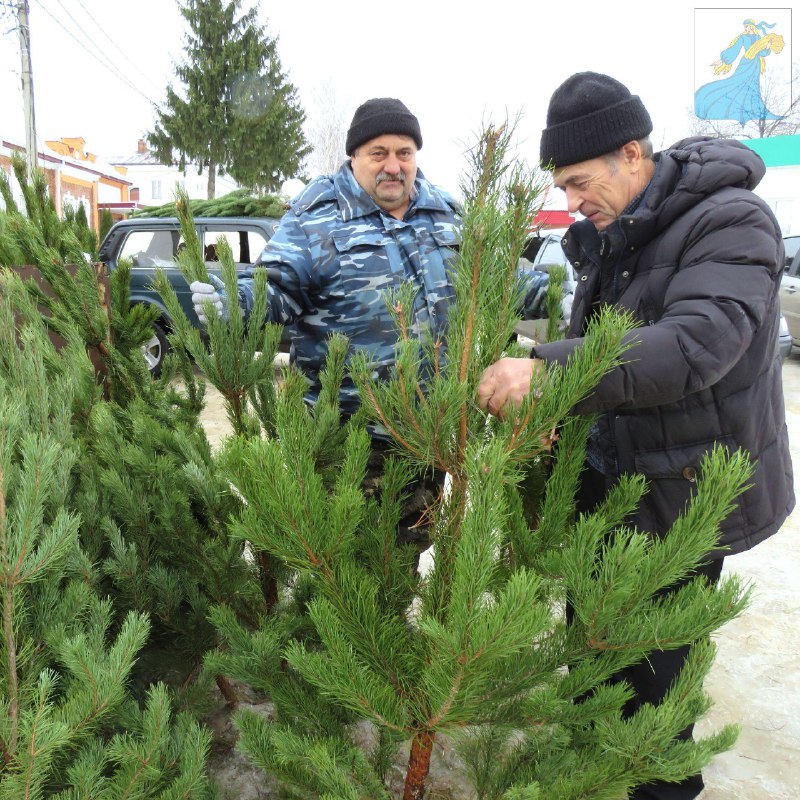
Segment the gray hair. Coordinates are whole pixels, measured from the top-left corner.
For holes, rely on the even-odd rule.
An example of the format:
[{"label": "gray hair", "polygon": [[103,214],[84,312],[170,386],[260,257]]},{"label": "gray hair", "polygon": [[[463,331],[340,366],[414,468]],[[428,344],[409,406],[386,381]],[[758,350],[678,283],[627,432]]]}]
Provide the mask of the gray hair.
[{"label": "gray hair", "polygon": [[[623,156],[623,146],[614,151],[603,156],[611,169],[612,173],[616,171],[617,163]],[[653,146],[649,136],[637,140],[640,147],[643,159],[652,159],[653,155]]]}]

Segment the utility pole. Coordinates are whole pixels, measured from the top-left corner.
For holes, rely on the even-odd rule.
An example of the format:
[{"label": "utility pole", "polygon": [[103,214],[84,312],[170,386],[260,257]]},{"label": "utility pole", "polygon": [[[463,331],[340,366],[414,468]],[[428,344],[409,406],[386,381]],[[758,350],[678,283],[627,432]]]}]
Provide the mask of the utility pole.
[{"label": "utility pole", "polygon": [[37,166],[37,149],[33,89],[33,79],[30,44],[29,9],[28,0],[20,0],[17,5],[18,26],[20,42],[21,68],[21,76],[23,96],[23,108],[24,112],[28,177],[30,181]]}]

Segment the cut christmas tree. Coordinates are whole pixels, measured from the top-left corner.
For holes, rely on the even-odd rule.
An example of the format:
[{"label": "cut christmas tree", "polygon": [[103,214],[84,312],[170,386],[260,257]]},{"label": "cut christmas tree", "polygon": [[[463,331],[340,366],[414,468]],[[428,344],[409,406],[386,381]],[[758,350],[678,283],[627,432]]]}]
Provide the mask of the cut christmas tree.
[{"label": "cut christmas tree", "polygon": [[[254,763],[282,780],[290,796],[334,800],[428,796],[432,749],[443,736],[458,743],[474,796],[483,800],[623,798],[630,787],[658,778],[675,781],[695,772],[736,738],[732,727],[699,742],[676,742],[674,736],[708,708],[701,684],[713,658],[709,635],[742,609],[745,594],[733,578],[713,588],[696,581],[663,596],[714,548],[719,526],[750,474],[746,455],[715,450],[705,460],[692,502],[665,539],[655,541],[624,523],[647,488],[641,477],[625,476],[593,515],[576,515],[574,498],[591,420],[572,415],[572,409],[617,362],[636,355],[623,341],[632,321],[607,309],[598,315],[571,363],[536,374],[526,401],[505,421],[489,418],[476,406],[476,387],[483,369],[510,350],[519,285],[517,263],[542,183],[508,156],[511,133],[487,129],[474,151],[472,177],[464,191],[463,232],[453,278],[456,293],[446,341],[410,337],[413,294],[405,288],[386,300],[395,313],[399,335],[393,376],[380,384],[363,354],[342,358],[345,344],[334,338],[323,397],[313,410],[303,403],[303,380],[289,371],[275,398],[274,431],[230,440],[222,460],[245,504],[232,530],[277,564],[276,602],[254,632],[221,605],[213,614],[225,645],[205,663],[266,693],[275,707],[271,720],[246,712],[237,717],[242,747]],[[607,683],[610,676],[655,650],[687,646],[692,650],[680,679],[662,704],[623,718],[629,688]],[[363,487],[371,443],[364,426],[347,424],[324,456],[319,420],[336,418],[338,385],[347,367],[360,388],[363,411],[390,433],[394,448],[376,495]],[[397,529],[404,494],[412,477],[436,470],[448,473],[448,484],[426,511],[433,551],[433,566],[424,577],[413,572],[414,548],[398,542]],[[392,780],[392,765],[404,761],[401,785]],[[573,611],[571,625],[564,619],[567,602]],[[364,726],[373,733],[364,747]]]}]

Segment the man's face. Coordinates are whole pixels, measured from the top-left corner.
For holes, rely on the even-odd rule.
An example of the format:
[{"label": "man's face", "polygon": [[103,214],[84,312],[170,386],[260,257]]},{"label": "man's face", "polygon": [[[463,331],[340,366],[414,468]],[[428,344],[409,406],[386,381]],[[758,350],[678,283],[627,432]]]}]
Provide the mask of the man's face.
[{"label": "man's face", "polygon": [[568,209],[571,213],[579,212],[591,222],[598,230],[603,230],[619,216],[640,190],[640,183],[636,179],[636,174],[630,171],[624,158],[615,155],[606,157],[599,157],[554,170],[554,185],[566,193]]},{"label": "man's face", "polygon": [[361,145],[352,155],[351,164],[354,175],[358,183],[382,209],[399,216],[403,214],[408,206],[417,171],[416,162],[417,147],[412,137],[401,135],[387,134],[375,138]]}]

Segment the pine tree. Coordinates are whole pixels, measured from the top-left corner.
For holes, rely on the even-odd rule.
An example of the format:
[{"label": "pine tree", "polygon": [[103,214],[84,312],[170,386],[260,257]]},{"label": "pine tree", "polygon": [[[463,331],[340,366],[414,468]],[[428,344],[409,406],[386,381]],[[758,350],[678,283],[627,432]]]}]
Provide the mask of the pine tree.
[{"label": "pine tree", "polygon": [[[16,332],[11,294],[4,292],[0,310],[0,602],[2,606],[0,652],[0,798],[121,799],[126,797],[201,798],[209,796],[204,768],[210,736],[185,714],[174,717],[165,687],[152,686],[141,709],[127,689],[135,662],[150,633],[147,613],[133,610],[117,619],[111,602],[95,592],[96,566],[80,546],[81,519],[74,507],[75,470],[81,448],[73,427],[73,414],[86,390],[93,391],[96,375],[79,335],[72,334],[57,358],[44,325],[18,318]],[[24,306],[27,294],[16,292],[16,297]],[[58,369],[63,361],[70,369]]]},{"label": "pine tree", "polygon": [[180,10],[189,27],[185,47],[186,60],[175,68],[180,87],[178,92],[169,85],[165,103],[158,109],[155,130],[148,135],[148,140],[159,159],[170,165],[176,158],[182,169],[191,161],[208,170],[208,199],[215,198],[215,179],[217,172],[229,172],[240,184],[269,191],[277,190],[285,178],[296,176],[309,149],[302,131],[305,116],[299,103],[296,90],[282,71],[275,40],[258,24],[256,6],[240,14],[241,0],[179,0]]},{"label": "pine tree", "polygon": [[[444,734],[458,740],[477,797],[483,800],[619,799],[630,787],[657,778],[678,779],[695,772],[736,738],[732,727],[697,743],[675,743],[674,736],[708,708],[701,682],[711,663],[710,633],[741,610],[745,596],[734,578],[712,588],[698,581],[663,598],[656,594],[686,574],[713,548],[721,523],[750,474],[746,455],[715,450],[705,461],[694,499],[665,540],[654,541],[624,524],[647,487],[639,477],[624,477],[596,513],[576,517],[574,499],[591,419],[571,416],[571,410],[626,353],[630,319],[607,311],[598,315],[571,364],[536,375],[526,402],[505,422],[486,417],[473,400],[481,371],[506,351],[516,323],[517,263],[538,191],[537,179],[508,159],[511,132],[486,130],[473,154],[472,182],[465,187],[464,229],[456,268],[446,356],[439,341],[418,342],[408,335],[413,296],[405,287],[389,300],[399,331],[394,376],[376,384],[367,358],[355,353],[349,364],[367,412],[390,432],[396,446],[377,497],[362,490],[370,444],[364,426],[347,424],[323,460],[319,420],[335,416],[346,345],[334,339],[319,408],[306,408],[301,378],[289,372],[275,396],[273,433],[231,439],[222,458],[231,480],[246,501],[232,531],[279,564],[277,601],[254,632],[222,605],[213,612],[225,646],[205,660],[208,669],[224,672],[265,692],[275,705],[274,719],[239,713],[240,746],[256,764],[283,779],[294,797],[357,800],[396,797],[388,778],[391,762],[407,754],[402,800],[425,798],[433,745]],[[665,703],[622,719],[628,688],[605,683],[611,675],[657,648],[669,649],[691,644],[688,663]],[[435,553],[432,571],[423,578],[411,574],[414,554],[395,540],[402,498],[411,477],[432,468],[448,472],[451,484],[427,511]],[[376,733],[366,751],[355,742],[365,723]],[[576,617],[568,626],[563,613],[567,597]]]},{"label": "pine tree", "polygon": [[[153,319],[146,307],[129,305],[128,271],[123,266],[112,272],[109,289],[81,254],[81,247],[70,227],[59,226],[39,173],[35,188],[25,187],[27,217],[16,211],[0,214],[0,255],[12,269],[0,279],[0,300],[21,325],[48,333],[39,349],[55,380],[73,375],[80,388],[68,402],[75,454],[66,503],[82,518],[79,533],[82,549],[94,565],[91,585],[103,596],[112,596],[116,615],[146,610],[151,616],[150,634],[134,674],[142,695],[144,685],[159,678],[191,686],[206,651],[217,643],[216,632],[206,617],[211,603],[231,602],[240,618],[253,625],[264,605],[240,543],[227,537],[227,520],[241,503],[216,465],[199,419],[204,387],[195,380],[192,366],[184,352],[175,353],[156,381],[149,376],[140,349]],[[52,293],[46,295],[36,282],[23,282],[14,268],[21,264],[35,265]],[[89,351],[98,357],[88,372],[73,360]],[[14,347],[14,324],[9,324],[0,340],[5,351]],[[186,389],[180,393],[172,382],[178,372]],[[54,341],[65,342],[69,349],[57,350]],[[229,695],[227,683],[219,679],[220,688]]]}]

